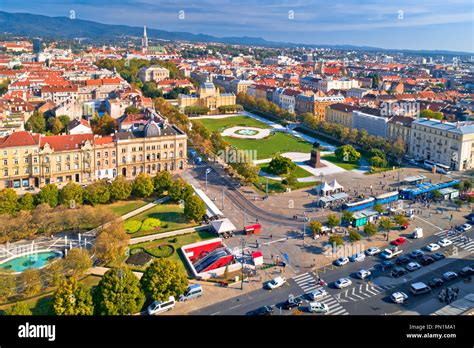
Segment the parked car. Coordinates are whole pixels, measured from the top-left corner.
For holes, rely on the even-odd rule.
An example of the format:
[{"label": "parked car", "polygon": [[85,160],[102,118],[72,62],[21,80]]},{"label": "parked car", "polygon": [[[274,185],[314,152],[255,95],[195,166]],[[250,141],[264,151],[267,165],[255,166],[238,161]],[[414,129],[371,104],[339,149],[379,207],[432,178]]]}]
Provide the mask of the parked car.
[{"label": "parked car", "polygon": [[402,265],[406,264],[410,262],[410,258],[409,257],[405,255],[402,255],[398,257],[395,262],[396,262],[397,265]]},{"label": "parked car", "polygon": [[329,313],[329,308],[327,304],[318,302],[311,302],[310,304],[309,302],[308,310],[313,313]]},{"label": "parked car", "polygon": [[400,267],[396,267],[392,270],[391,274],[393,278],[398,278],[407,274],[409,272],[405,269]]},{"label": "parked car", "polygon": [[468,231],[472,229],[472,226],[471,225],[466,223],[466,224],[461,225],[460,230],[464,232]]},{"label": "parked car", "polygon": [[431,252],[440,249],[440,245],[439,245],[435,243],[430,243],[430,244],[426,246],[426,250]]},{"label": "parked car", "polygon": [[406,238],[402,237],[400,237],[398,238],[393,241],[392,242],[393,245],[401,245],[405,243],[406,243]]},{"label": "parked car", "polygon": [[392,294],[391,293],[390,299],[395,303],[399,304],[404,303],[407,301],[408,297],[404,292],[396,292]]},{"label": "parked car", "polygon": [[341,289],[352,285],[352,283],[350,279],[346,278],[340,278],[334,282],[335,287],[339,289]]},{"label": "parked car", "polygon": [[358,271],[357,274],[356,274],[359,279],[364,279],[370,276],[372,272],[362,269]]},{"label": "parked car", "polygon": [[388,260],[386,261],[382,261],[384,262],[380,263],[380,268],[385,271],[386,270],[391,269],[394,265],[392,261],[388,261]]},{"label": "parked car", "polygon": [[327,291],[324,289],[320,289],[313,291],[309,293],[309,297],[311,301],[317,301],[322,299],[328,295]]},{"label": "parked car", "polygon": [[254,316],[269,315],[273,314],[273,308],[269,306],[264,306],[254,310],[247,313],[245,314],[249,316]]},{"label": "parked car", "polygon": [[409,254],[411,258],[416,259],[423,256],[424,254],[424,252],[418,249],[417,249],[415,250],[414,250]]},{"label": "parked car", "polygon": [[467,277],[474,274],[474,269],[470,266],[466,266],[459,271],[459,275],[463,277]]},{"label": "parked car", "polygon": [[282,308],[286,310],[289,310],[293,308],[299,307],[302,303],[302,299],[300,298],[292,298],[294,299],[289,299],[283,303]]},{"label": "parked car", "polygon": [[450,240],[446,238],[444,238],[439,241],[438,240],[438,244],[442,247],[446,247],[452,244],[453,242]]},{"label": "parked car", "polygon": [[428,255],[424,255],[420,260],[421,265],[426,266],[431,264],[435,262],[435,258],[434,260],[431,256]]},{"label": "parked car", "polygon": [[202,296],[203,292],[203,289],[201,285],[199,284],[193,284],[189,286],[188,287],[184,294],[183,294],[179,297],[179,301],[185,301]]},{"label": "parked car", "polygon": [[458,276],[458,274],[454,272],[450,271],[443,273],[443,279],[447,281],[451,281],[457,278]]},{"label": "parked car", "polygon": [[431,289],[429,286],[422,282],[419,282],[411,284],[410,289],[410,290],[414,296],[423,294],[428,293],[432,290]]},{"label": "parked car", "polygon": [[375,255],[381,252],[381,250],[379,248],[375,247],[370,247],[372,248],[368,248],[365,252],[366,255],[371,256]]},{"label": "parked car", "polygon": [[416,262],[410,262],[406,267],[407,270],[411,272],[414,271],[415,271],[421,268],[421,265]]},{"label": "parked car", "polygon": [[445,255],[444,254],[440,252],[437,252],[431,255],[431,257],[436,261],[437,261],[441,260],[445,258]]},{"label": "parked car", "polygon": [[353,255],[349,258],[351,262],[360,262],[364,261],[365,257],[366,256],[362,253],[358,253]]},{"label": "parked car", "polygon": [[400,227],[401,230],[405,230],[409,228],[408,227],[411,225],[408,223],[409,222],[402,224]]},{"label": "parked car", "polygon": [[174,297],[170,296],[168,301],[155,301],[151,304],[149,305],[147,309],[147,313],[150,315],[157,314],[166,311],[168,311],[174,308],[176,302]]},{"label": "parked car", "polygon": [[441,286],[445,283],[444,282],[441,278],[437,277],[435,277],[431,279],[428,284],[431,288],[436,288]]},{"label": "parked car", "polygon": [[267,283],[267,288],[271,290],[278,288],[282,286],[286,283],[286,278],[284,277],[277,277],[271,280],[271,281]]},{"label": "parked car", "polygon": [[342,266],[348,263],[349,263],[349,258],[345,257],[341,257],[339,258],[335,261],[335,264],[338,266]]},{"label": "parked car", "polygon": [[471,212],[470,214],[466,216],[466,219],[470,221],[474,221],[474,212]]}]

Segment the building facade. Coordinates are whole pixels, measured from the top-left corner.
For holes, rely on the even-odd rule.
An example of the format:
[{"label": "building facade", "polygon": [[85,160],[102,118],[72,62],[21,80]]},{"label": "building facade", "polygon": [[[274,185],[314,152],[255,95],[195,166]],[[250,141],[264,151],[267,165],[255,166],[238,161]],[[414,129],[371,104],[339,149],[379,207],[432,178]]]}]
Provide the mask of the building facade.
[{"label": "building facade", "polygon": [[200,107],[206,107],[209,109],[209,113],[217,113],[220,106],[235,105],[236,103],[236,97],[234,93],[220,93],[213,83],[208,81],[201,85],[198,91],[198,95],[190,95],[180,94],[178,98],[178,106],[182,112],[187,107],[199,106]]},{"label": "building facade", "polygon": [[169,79],[170,73],[168,69],[160,67],[161,66],[151,66],[149,67],[144,67],[139,70],[139,76],[140,80],[144,83],[148,81],[151,81],[158,82],[165,79]]}]

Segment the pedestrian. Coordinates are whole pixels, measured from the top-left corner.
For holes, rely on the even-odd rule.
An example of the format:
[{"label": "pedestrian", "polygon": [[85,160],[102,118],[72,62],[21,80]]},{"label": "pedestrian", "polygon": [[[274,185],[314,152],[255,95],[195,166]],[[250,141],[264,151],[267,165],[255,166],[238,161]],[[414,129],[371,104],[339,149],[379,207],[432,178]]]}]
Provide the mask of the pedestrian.
[{"label": "pedestrian", "polygon": [[270,234],[270,239],[272,239],[272,234]]}]

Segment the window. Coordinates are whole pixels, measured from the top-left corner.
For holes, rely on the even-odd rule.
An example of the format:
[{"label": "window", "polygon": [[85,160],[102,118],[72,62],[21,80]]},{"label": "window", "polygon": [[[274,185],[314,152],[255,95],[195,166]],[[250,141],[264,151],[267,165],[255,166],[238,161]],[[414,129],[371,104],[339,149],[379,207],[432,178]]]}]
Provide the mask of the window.
[{"label": "window", "polygon": [[74,160],[78,160],[79,159],[79,155],[77,154],[74,155]]},{"label": "window", "polygon": [[107,150],[104,154],[105,158],[108,158],[108,152]]},{"label": "window", "polygon": [[121,151],[121,153],[126,153],[126,148],[122,148]]},{"label": "window", "polygon": [[14,164],[17,165],[18,165],[19,161],[19,159],[17,158],[14,159]]},{"label": "window", "polygon": [[100,158],[100,152],[97,152],[97,158]]},{"label": "window", "polygon": [[3,164],[6,165],[8,165],[8,160],[3,160]]},{"label": "window", "polygon": [[112,151],[112,157],[115,157],[116,156],[116,152],[114,151]]},{"label": "window", "polygon": [[33,173],[36,174],[38,173],[38,167],[34,167],[33,169]]},{"label": "window", "polygon": [[97,166],[100,167],[101,162],[99,161],[101,160],[97,161]]},{"label": "window", "polygon": [[60,162],[61,160],[61,156],[57,156],[56,159],[57,162]]},{"label": "window", "polygon": [[67,164],[66,166],[66,170],[69,171],[70,169],[70,164]]},{"label": "window", "polygon": [[8,155],[8,151],[6,150],[4,150],[3,153],[4,156],[7,156]]},{"label": "window", "polygon": [[66,155],[66,161],[70,161],[70,155]]},{"label": "window", "polygon": [[49,174],[49,169],[47,166],[45,169],[45,173],[48,174]]},{"label": "window", "polygon": [[61,171],[61,165],[59,164],[57,164],[56,169],[57,171]]},{"label": "window", "polygon": [[29,163],[29,158],[27,157],[25,158],[24,159],[24,163],[27,164]]},{"label": "window", "polygon": [[74,169],[77,170],[78,170],[79,166],[76,162],[74,165]]},{"label": "window", "polygon": [[4,176],[8,176],[8,169],[4,169],[3,172]]}]

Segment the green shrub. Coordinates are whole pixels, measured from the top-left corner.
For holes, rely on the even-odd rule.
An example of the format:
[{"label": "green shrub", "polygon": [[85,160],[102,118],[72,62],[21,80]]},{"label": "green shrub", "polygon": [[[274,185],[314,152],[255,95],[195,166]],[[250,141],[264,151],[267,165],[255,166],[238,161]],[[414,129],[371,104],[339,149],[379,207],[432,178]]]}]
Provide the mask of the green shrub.
[{"label": "green shrub", "polygon": [[141,230],[144,231],[148,231],[160,226],[161,225],[161,221],[159,219],[155,218],[148,218],[144,220],[141,226]]},{"label": "green shrub", "polygon": [[337,246],[345,244],[344,243],[343,238],[339,235],[331,235],[329,238],[329,243],[334,244],[334,242]]},{"label": "green shrub", "polygon": [[130,234],[138,232],[142,226],[142,224],[140,221],[134,220],[129,220],[125,222],[124,227],[127,233],[131,233]]},{"label": "green shrub", "polygon": [[171,256],[174,252],[174,247],[170,245],[166,244],[162,245],[161,245],[154,248],[146,249],[147,252],[151,255],[155,257],[162,258],[166,258]]},{"label": "green shrub", "polygon": [[362,238],[360,234],[355,230],[350,230],[349,233],[349,239],[353,242],[358,241]]}]

